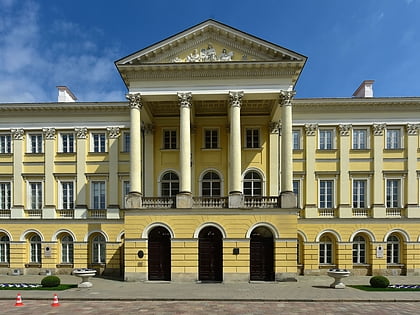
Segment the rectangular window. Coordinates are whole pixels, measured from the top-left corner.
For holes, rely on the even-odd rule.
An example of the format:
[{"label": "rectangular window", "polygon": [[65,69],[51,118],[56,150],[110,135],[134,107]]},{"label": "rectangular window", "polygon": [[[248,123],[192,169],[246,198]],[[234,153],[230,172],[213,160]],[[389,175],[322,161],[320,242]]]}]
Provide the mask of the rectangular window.
[{"label": "rectangular window", "polygon": [[301,148],[301,135],[300,130],[293,130],[292,132],[293,140],[293,150],[300,150]]},{"label": "rectangular window", "polygon": [[42,134],[30,134],[29,136],[30,146],[28,152],[33,153],[42,153],[43,151],[43,139]]},{"label": "rectangular window", "polygon": [[74,183],[72,182],[61,182],[62,200],[62,209],[74,209]]},{"label": "rectangular window", "polygon": [[130,152],[130,133],[128,132],[124,132],[123,135],[123,147],[122,151],[125,152]]},{"label": "rectangular window", "polygon": [[42,182],[31,182],[30,184],[29,182],[29,186],[30,192],[29,190],[30,205],[30,209],[35,210],[43,209],[42,208]]},{"label": "rectangular window", "polygon": [[164,130],[163,133],[163,148],[166,149],[176,149],[177,147],[177,134],[176,130]]},{"label": "rectangular window", "polygon": [[92,151],[95,152],[106,152],[106,138],[105,133],[93,133],[92,136],[92,142],[93,140],[92,147]]},{"label": "rectangular window", "polygon": [[386,182],[386,207],[389,208],[397,208],[401,207],[401,202],[400,198],[401,194],[401,180],[399,179],[387,179]]},{"label": "rectangular window", "polygon": [[332,243],[326,242],[321,242],[319,246],[320,251],[319,254],[320,264],[332,264]]},{"label": "rectangular window", "polygon": [[260,134],[259,129],[255,128],[247,128],[246,131],[246,148],[258,148],[260,147],[259,134]]},{"label": "rectangular window", "polygon": [[11,187],[9,182],[1,182],[0,185],[0,210],[7,210],[11,208]]},{"label": "rectangular window", "polygon": [[123,181],[122,184],[122,204],[124,208],[125,205],[125,198],[130,192],[130,182],[128,181]]},{"label": "rectangular window", "polygon": [[92,199],[92,209],[104,209],[106,208],[106,204],[105,181],[94,181],[91,186],[92,192],[91,191]]},{"label": "rectangular window", "polygon": [[366,203],[367,197],[366,199],[367,189],[367,180],[353,180],[353,208],[366,208]]},{"label": "rectangular window", "polygon": [[12,136],[3,134],[1,135],[0,136],[0,154],[4,154],[11,153],[11,137]]},{"label": "rectangular window", "polygon": [[332,180],[320,180],[319,199],[319,208],[328,209],[329,209],[333,208],[333,204],[334,200],[333,201],[334,185],[334,181]]},{"label": "rectangular window", "polygon": [[61,152],[66,153],[74,153],[74,134],[72,133],[64,133],[62,134],[61,135]]},{"label": "rectangular window", "polygon": [[334,134],[332,129],[320,129],[319,132],[319,149],[324,150],[329,150],[333,149],[333,138]]},{"label": "rectangular window", "polygon": [[298,180],[293,180],[293,192],[296,196],[297,202],[297,208],[300,208],[300,181]]},{"label": "rectangular window", "polygon": [[353,143],[352,148],[355,149],[367,149],[367,130],[365,129],[353,129]]},{"label": "rectangular window", "polygon": [[205,148],[208,149],[214,149],[218,148],[218,130],[216,129],[206,129],[204,132],[205,139],[204,140]]},{"label": "rectangular window", "polygon": [[402,148],[401,141],[401,129],[397,128],[399,129],[387,129],[386,132],[386,149],[398,149]]}]

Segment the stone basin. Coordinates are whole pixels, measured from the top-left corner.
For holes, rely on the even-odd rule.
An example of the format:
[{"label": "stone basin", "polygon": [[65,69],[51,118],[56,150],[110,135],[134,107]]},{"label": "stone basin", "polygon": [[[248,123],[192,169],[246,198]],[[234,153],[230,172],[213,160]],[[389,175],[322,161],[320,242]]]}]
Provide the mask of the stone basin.
[{"label": "stone basin", "polygon": [[334,278],[334,282],[330,285],[331,288],[342,289],[346,287],[344,283],[343,284],[342,279],[349,276],[351,272],[345,269],[329,269],[327,273],[330,277]]},{"label": "stone basin", "polygon": [[92,287],[93,284],[89,281],[89,278],[94,276],[96,275],[96,271],[95,269],[81,268],[79,269],[74,269],[72,273],[76,276],[82,278],[82,281],[78,285],[79,288],[87,288]]}]

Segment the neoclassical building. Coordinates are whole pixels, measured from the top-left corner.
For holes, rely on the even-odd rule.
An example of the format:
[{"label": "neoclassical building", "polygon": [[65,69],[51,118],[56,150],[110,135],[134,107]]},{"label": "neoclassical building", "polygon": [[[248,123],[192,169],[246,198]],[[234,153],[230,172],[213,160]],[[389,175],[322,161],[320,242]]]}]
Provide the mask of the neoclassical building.
[{"label": "neoclassical building", "polygon": [[70,273],[73,268],[96,268],[100,274],[119,276],[128,281],[285,281],[298,279],[298,275],[323,274],[330,268],[346,268],[359,275],[388,274],[408,275],[420,273],[419,129],[420,125],[420,98],[377,98],[373,96],[373,81],[365,80],[350,98],[295,98],[295,87],[307,59],[303,55],[212,20],[206,21],[116,61],[115,65],[128,90],[126,102],[79,102],[67,87],[59,86],[58,102],[0,104],[0,274]]}]

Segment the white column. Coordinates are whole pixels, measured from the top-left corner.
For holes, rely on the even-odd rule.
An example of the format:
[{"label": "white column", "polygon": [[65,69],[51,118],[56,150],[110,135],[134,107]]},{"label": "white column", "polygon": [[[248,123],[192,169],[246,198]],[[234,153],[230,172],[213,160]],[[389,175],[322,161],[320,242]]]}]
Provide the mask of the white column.
[{"label": "white column", "polygon": [[384,136],[384,129],[386,128],[386,124],[373,124],[372,128],[374,137],[373,142],[373,157],[374,155],[373,163],[374,167],[373,182],[373,218],[385,218],[386,216],[385,199],[384,195],[385,187],[384,189],[383,166]]},{"label": "white column", "polygon": [[350,133],[352,126],[349,124],[339,124],[340,140],[340,169],[339,194],[339,218],[350,218],[353,216],[352,212],[352,208],[350,200],[350,192],[351,190],[349,174],[349,168],[350,160],[349,162],[350,139]]},{"label": "white column", "polygon": [[87,217],[86,186],[86,168],[87,132],[87,127],[79,127],[75,128],[76,138],[76,156],[77,160],[76,165],[76,204],[74,216],[77,219],[83,219]]},{"label": "white column", "polygon": [[119,150],[118,139],[120,135],[120,131],[119,127],[107,127],[108,139],[109,171],[109,175],[108,196],[108,202],[107,219],[119,219],[118,190],[118,160]]},{"label": "white column", "polygon": [[181,175],[180,182],[180,193],[191,193],[191,125],[190,127],[191,122],[190,114],[192,93],[178,93],[178,97],[180,108],[180,171]]},{"label": "white column", "polygon": [[44,207],[42,215],[43,218],[55,218],[55,205],[54,201],[55,193],[55,182],[53,172],[54,174],[54,159],[55,151],[54,147],[56,135],[56,132],[54,128],[43,128],[44,144],[44,174],[45,178],[44,187],[44,194],[45,198]]},{"label": "white column", "polygon": [[24,142],[24,130],[21,128],[17,129],[13,129],[11,130],[13,142],[13,199],[13,203],[11,211],[11,218],[24,218],[24,200],[23,198],[25,189],[24,188],[24,183],[22,175],[23,171]]},{"label": "white column", "polygon": [[417,164],[417,156],[418,132],[420,125],[418,124],[407,124],[406,128],[407,130],[407,182],[406,180],[407,186],[407,217],[412,218],[420,218],[420,214],[418,208],[418,204],[419,202],[418,197],[417,172],[416,168]]},{"label": "white column", "polygon": [[229,162],[231,170],[230,189],[230,194],[235,193],[242,193],[241,177],[242,173],[241,168],[241,129],[240,114],[240,110],[242,103],[243,92],[229,92],[230,102],[230,139]]}]

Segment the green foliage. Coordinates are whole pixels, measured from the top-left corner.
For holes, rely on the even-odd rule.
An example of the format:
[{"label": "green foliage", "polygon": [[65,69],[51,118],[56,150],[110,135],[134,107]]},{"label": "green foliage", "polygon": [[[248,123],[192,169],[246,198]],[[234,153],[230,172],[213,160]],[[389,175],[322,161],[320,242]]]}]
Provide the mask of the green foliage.
[{"label": "green foliage", "polygon": [[51,275],[52,276],[47,276],[42,279],[41,284],[44,287],[56,287],[60,285],[60,281],[61,282],[59,277]]},{"label": "green foliage", "polygon": [[383,276],[373,276],[370,280],[370,285],[374,288],[386,288],[388,287],[390,283],[389,279]]}]

